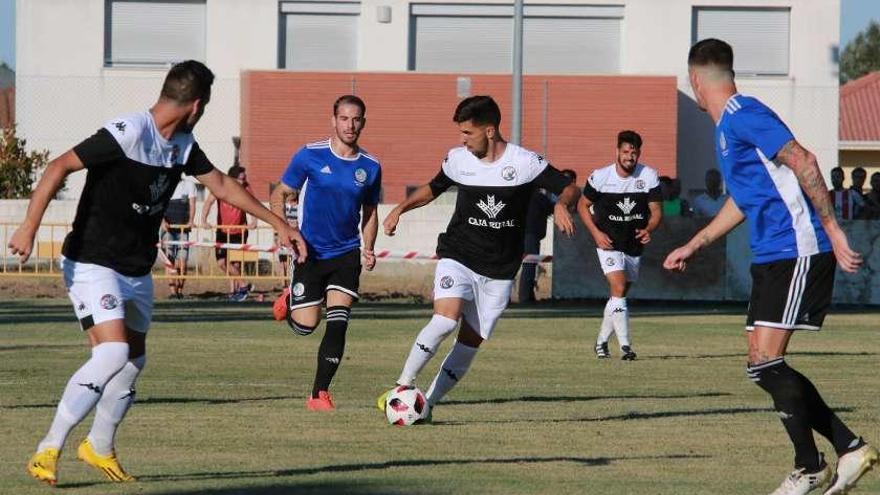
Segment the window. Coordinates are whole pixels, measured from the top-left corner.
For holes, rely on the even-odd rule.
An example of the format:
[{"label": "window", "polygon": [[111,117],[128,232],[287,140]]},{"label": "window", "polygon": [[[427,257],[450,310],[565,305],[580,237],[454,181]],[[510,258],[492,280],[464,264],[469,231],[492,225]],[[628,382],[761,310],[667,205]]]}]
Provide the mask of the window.
[{"label": "window", "polygon": [[126,65],[161,65],[191,59],[204,61],[206,29],[205,24],[206,12],[205,0],[165,0],[161,1],[141,0],[105,0],[105,66]]},{"label": "window", "polygon": [[358,22],[360,11],[360,2],[330,2],[290,1],[281,3],[279,53],[279,68],[302,70],[355,70],[357,65]]},{"label": "window", "polygon": [[790,10],[786,8],[718,8],[700,7],[694,9],[693,22],[693,42],[708,38],[717,38],[728,42],[734,49],[734,69],[737,75],[787,75],[789,70],[790,26]]},{"label": "window", "polygon": [[[509,5],[413,4],[411,8],[409,70],[440,72],[508,72],[512,71],[513,7]],[[623,6],[561,5],[526,5],[524,9],[523,32],[523,64],[525,73],[583,74],[596,73],[618,73],[620,65],[620,43],[623,14]]]}]

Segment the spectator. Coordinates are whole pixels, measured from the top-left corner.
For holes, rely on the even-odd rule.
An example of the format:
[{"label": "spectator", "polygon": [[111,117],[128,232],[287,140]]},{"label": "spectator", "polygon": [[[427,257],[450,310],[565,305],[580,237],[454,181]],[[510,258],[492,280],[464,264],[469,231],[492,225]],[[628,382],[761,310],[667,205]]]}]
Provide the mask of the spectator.
[{"label": "spectator", "polygon": [[692,211],[687,201],[680,198],[681,188],[681,181],[677,178],[672,178],[668,176],[661,176],[659,179],[663,200],[662,213],[664,217],[677,216],[688,217],[692,216]]},{"label": "spectator", "polygon": [[[284,216],[290,226],[296,227],[298,224],[298,196],[292,195],[287,195],[284,205]],[[280,253],[279,258],[282,268],[282,272],[286,280],[289,275],[289,263],[290,255],[285,253]],[[285,281],[285,286],[288,284]]]},{"label": "spectator", "polygon": [[865,218],[875,220],[880,219],[880,172],[876,172],[872,174],[870,179],[871,191],[864,195],[866,213]]},{"label": "spectator", "polygon": [[830,199],[834,207],[838,219],[843,219],[847,220],[857,218],[864,206],[864,201],[860,193],[857,193],[851,189],[843,188],[844,172],[841,167],[836,167],[831,170],[831,176],[832,188],[829,192]]},{"label": "spectator", "polygon": [[866,171],[862,166],[857,166],[851,172],[851,184],[850,188],[854,193],[861,197],[863,205],[858,210],[854,218],[861,219],[865,219],[870,214],[867,210],[867,205],[865,205],[865,199],[864,187],[867,177]]},{"label": "spectator", "polygon": [[[247,214],[242,210],[224,201],[216,199],[210,192],[206,197],[202,212],[201,224],[207,228],[213,228],[207,219],[213,203],[217,202],[216,242],[223,243],[242,244],[246,243],[248,236],[248,228],[252,229],[256,227],[255,219],[248,220]],[[230,292],[228,297],[230,301],[240,302],[245,300],[253,288],[252,284],[246,282],[241,278],[242,268],[240,261],[227,262],[228,256],[227,248],[216,248],[215,253],[218,265],[223,273],[231,276],[230,283]],[[239,165],[233,165],[228,172],[229,176],[236,179],[249,193],[253,194],[251,189],[247,182],[247,176],[245,168]]]},{"label": "spectator", "polygon": [[[183,178],[177,185],[165,210],[161,226],[161,237],[163,242],[185,242],[189,241],[191,229],[194,223],[196,204],[196,187],[192,181]],[[189,247],[184,245],[163,245],[162,249],[172,266],[166,266],[166,274],[173,275],[181,275],[169,279],[170,298],[177,299],[182,299],[189,251]]]},{"label": "spectator", "polygon": [[706,191],[695,198],[693,210],[695,216],[702,217],[714,217],[721,208],[729,196],[722,192],[722,180],[721,173],[716,169],[710,169],[706,171],[705,178]]},{"label": "spectator", "polygon": [[[557,196],[542,189],[536,189],[533,193],[529,203],[525,224],[525,233],[524,250],[525,254],[540,254],[540,244],[546,235],[546,221],[553,212]],[[532,303],[536,301],[535,292],[537,281],[538,264],[534,263],[524,263],[521,269],[519,284],[519,303]],[[562,174],[570,178],[573,184],[576,180],[576,172],[570,169],[561,170]]]}]

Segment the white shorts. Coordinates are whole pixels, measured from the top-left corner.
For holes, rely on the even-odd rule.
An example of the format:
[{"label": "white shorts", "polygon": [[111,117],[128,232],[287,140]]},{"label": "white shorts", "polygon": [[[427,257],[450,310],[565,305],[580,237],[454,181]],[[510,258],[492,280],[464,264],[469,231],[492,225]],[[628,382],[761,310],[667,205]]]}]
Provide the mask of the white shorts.
[{"label": "white shorts", "polygon": [[146,333],[150,326],[153,304],[153,284],[151,274],[135,277],[125,276],[109,268],[98,265],[78,262],[62,257],[61,264],[65,283],[77,317],[84,331],[96,325],[110,320],[123,319],[126,327],[135,331]]},{"label": "white shorts", "polygon": [[599,262],[604,274],[617,271],[625,271],[626,280],[629,282],[635,282],[638,278],[640,262],[640,257],[628,255],[620,251],[608,250],[597,248]]},{"label": "white shorts", "polygon": [[465,300],[462,310],[462,315],[469,325],[484,339],[489,339],[499,318],[508,305],[514,281],[501,279],[493,279],[476,273],[459,262],[445,258],[439,260],[435,271],[434,288],[434,299],[451,298],[459,298]]}]

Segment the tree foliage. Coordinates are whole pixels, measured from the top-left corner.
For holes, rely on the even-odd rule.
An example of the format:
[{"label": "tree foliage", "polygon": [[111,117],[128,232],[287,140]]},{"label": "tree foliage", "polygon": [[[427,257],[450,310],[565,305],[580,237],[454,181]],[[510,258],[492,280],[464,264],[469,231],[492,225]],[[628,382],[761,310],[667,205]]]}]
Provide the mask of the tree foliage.
[{"label": "tree foliage", "polygon": [[874,71],[880,70],[880,25],[876,20],[872,22],[850,42],[845,47],[840,58],[840,83],[846,83]]},{"label": "tree foliage", "polygon": [[1,130],[0,139],[0,199],[25,199],[30,197],[33,185],[39,172],[48,164],[49,150],[26,152],[26,140],[17,137],[15,125]]}]

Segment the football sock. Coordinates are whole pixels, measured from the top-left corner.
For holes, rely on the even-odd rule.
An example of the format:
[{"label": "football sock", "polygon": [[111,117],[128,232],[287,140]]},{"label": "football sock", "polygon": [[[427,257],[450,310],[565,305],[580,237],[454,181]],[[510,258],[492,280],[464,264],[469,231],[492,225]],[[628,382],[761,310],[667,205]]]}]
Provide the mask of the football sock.
[{"label": "football sock", "polygon": [[417,375],[436,353],[442,341],[456,329],[458,321],[435,313],[428,323],[417,336],[404,365],[401,375],[397,381],[398,385],[414,385]]},{"label": "football sock", "polygon": [[811,381],[796,370],[791,370],[800,381],[808,411],[811,427],[831,442],[838,456],[860,447],[863,443],[839,418],[827,405]]},{"label": "football sock", "polygon": [[620,346],[630,346],[628,319],[628,311],[626,298],[610,297],[611,311],[611,321]]},{"label": "football sock", "polygon": [[39,444],[38,452],[51,447],[61,449],[70,431],[77,424],[87,415],[99,400],[107,382],[123,368],[128,361],[129,344],[124,342],[106,342],[94,346],[91,351],[91,358],[74,373],[67,384],[57,408],[55,416],[47,435]]},{"label": "football sock", "polygon": [[796,372],[785,363],[784,358],[780,357],[767,362],[754,365],[750,364],[747,369],[748,376],[771,396],[776,410],[793,444],[795,451],[795,469],[803,468],[808,472],[817,472],[821,466],[821,461],[813,435],[810,418],[809,393]]},{"label": "football sock", "polygon": [[312,398],[317,398],[319,391],[327,391],[333,378],[337,371],[344,353],[345,341],[350,312],[350,308],[343,306],[327,307],[326,327],[325,333],[318,351],[317,368],[312,393]]},{"label": "football sock", "polygon": [[478,348],[465,345],[457,341],[451,350],[444,360],[439,371],[429,389],[426,395],[427,402],[432,407],[444,397],[463,377],[469,369],[478,350]]},{"label": "football sock", "polygon": [[113,452],[115,435],[118,427],[136,398],[135,383],[146,362],[146,356],[142,355],[127,362],[123,368],[105,385],[103,393],[96,406],[94,422],[89,433],[88,438],[96,453],[100,455],[108,455]]},{"label": "football sock", "polygon": [[614,331],[612,319],[613,311],[612,313],[613,305],[612,298],[609,298],[606,304],[603,314],[603,319],[600,327],[600,331],[597,340],[597,344],[607,343]]}]

